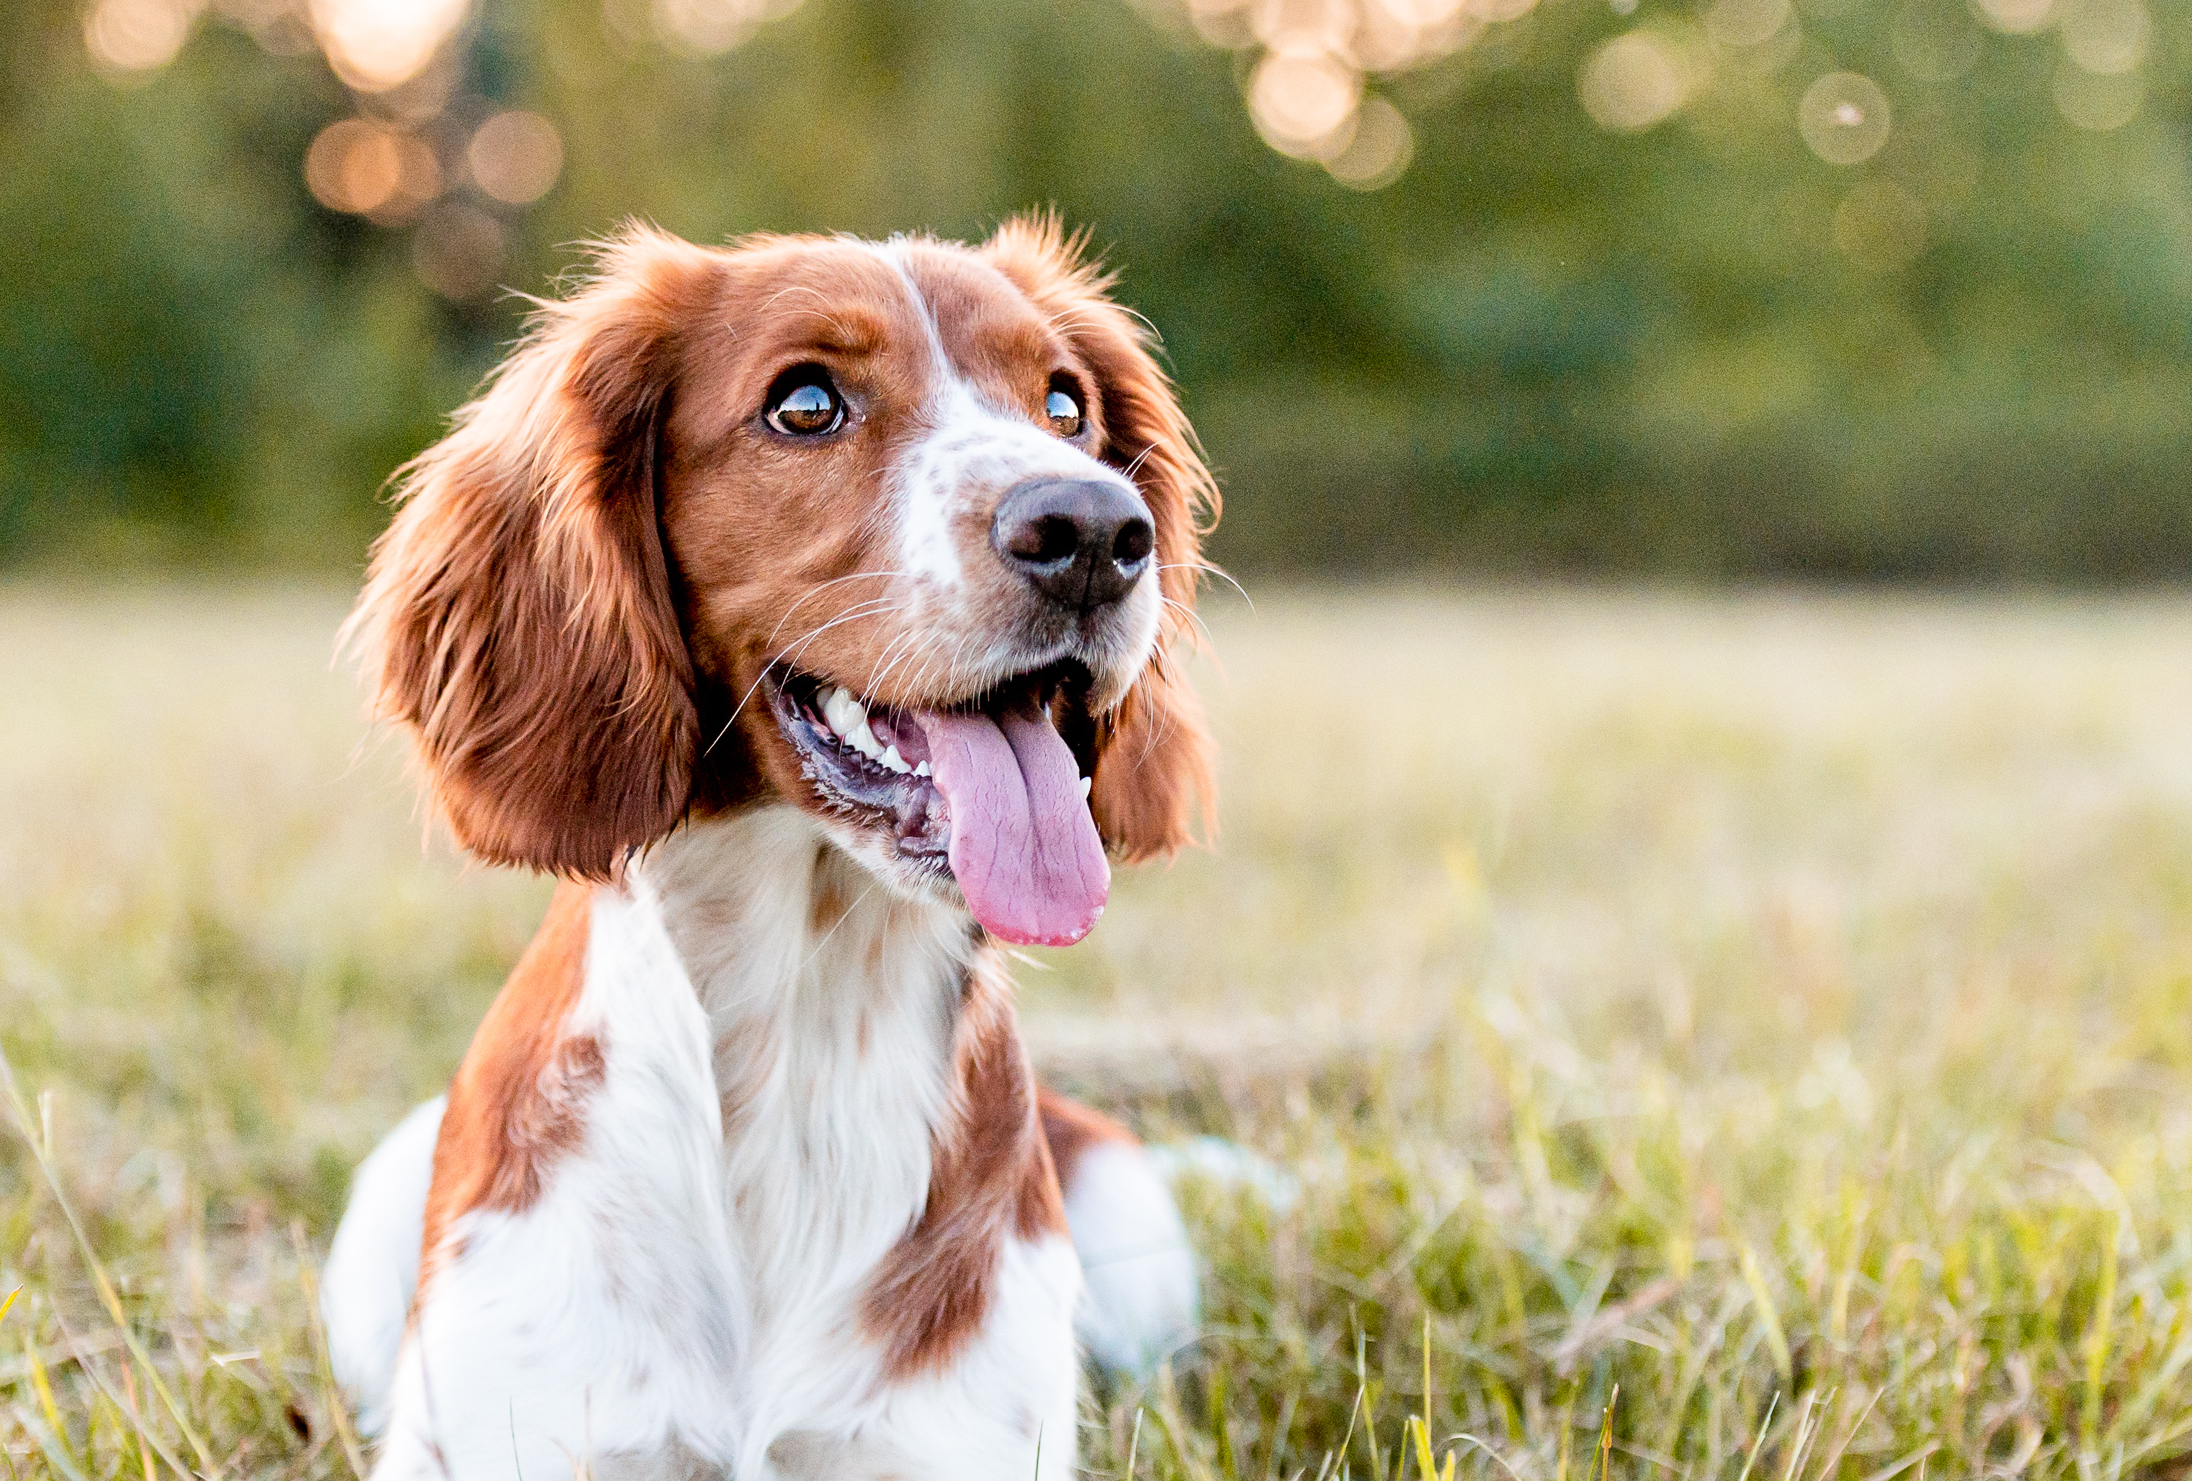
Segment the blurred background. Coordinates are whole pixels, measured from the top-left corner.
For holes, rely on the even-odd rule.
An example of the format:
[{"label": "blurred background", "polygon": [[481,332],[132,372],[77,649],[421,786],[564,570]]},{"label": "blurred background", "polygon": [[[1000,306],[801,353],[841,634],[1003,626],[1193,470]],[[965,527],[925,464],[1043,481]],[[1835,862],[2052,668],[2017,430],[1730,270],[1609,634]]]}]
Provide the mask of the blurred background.
[{"label": "blurred background", "polygon": [[[1216,1134],[1283,1165],[1282,1185],[1182,1182],[1208,1278],[1208,1333],[1155,1388],[1105,1387],[1082,1413],[1089,1474],[1169,1481],[1337,1474],[1400,1481],[1404,1415],[1470,1441],[1460,1481],[1779,1476],[1786,1481],[2185,1481],[2192,1446],[2192,496],[2192,0],[0,0],[0,1051],[0,1432],[11,1476],[124,1481],[203,1432],[200,1472],[337,1481],[343,1407],[313,1349],[309,1283],[360,1156],[449,1073],[541,913],[548,882],[430,852],[400,746],[369,743],[353,674],[328,662],[394,467],[432,440],[590,239],[637,215],[704,242],[762,229],[977,235],[1033,206],[1085,227],[1154,324],[1228,495],[1213,551],[1256,599],[1213,587],[1197,675],[1223,756],[1221,847],[1122,876],[1100,933],[1021,962],[1023,1020],[1042,1076],[1189,1150]],[[137,1411],[110,1293],[181,1398],[169,1423]]]},{"label": "blurred background", "polygon": [[1240,572],[1463,573],[2095,584],[2192,574],[2192,181],[2187,17],[2125,0],[257,0],[9,0],[0,31],[0,563],[22,570],[202,569],[353,574],[382,518],[385,475],[430,440],[520,326],[523,302],[580,259],[576,244],[636,215],[702,241],[765,228],[980,235],[1013,210],[1053,204],[1123,272],[1122,296],[1154,320],[1230,498],[1214,554]]}]

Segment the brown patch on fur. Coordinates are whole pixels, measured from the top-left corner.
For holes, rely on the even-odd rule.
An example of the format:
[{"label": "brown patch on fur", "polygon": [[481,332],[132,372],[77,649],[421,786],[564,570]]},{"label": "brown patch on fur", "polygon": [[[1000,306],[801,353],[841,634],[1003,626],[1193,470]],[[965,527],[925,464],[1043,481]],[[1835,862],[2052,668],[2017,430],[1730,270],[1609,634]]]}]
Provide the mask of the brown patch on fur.
[{"label": "brown patch on fur", "polygon": [[537,1203],[554,1164],[583,1138],[587,1100],[605,1079],[605,1054],[597,1036],[566,1033],[564,1024],[582,989],[590,903],[590,888],[568,882],[558,888],[540,928],[485,1016],[452,1083],[434,1154],[432,1180],[423,1221],[421,1289],[442,1257],[447,1230],[463,1214],[480,1209],[517,1214]]},{"label": "brown patch on fur", "polygon": [[1151,353],[1152,338],[1143,325],[1107,296],[1115,280],[1082,258],[1086,239],[1067,235],[1054,215],[1036,215],[1007,222],[980,251],[1049,318],[1093,377],[1102,412],[1102,459],[1130,474],[1152,512],[1160,589],[1167,600],[1157,653],[1117,710],[1100,724],[1091,805],[1100,832],[1113,852],[1128,862],[1169,855],[1215,829],[1214,749],[1198,702],[1181,669],[1196,643],[1192,609],[1203,569],[1199,538],[1215,526],[1222,500],[1168,378]]},{"label": "brown patch on fur", "polygon": [[737,1018],[718,1037],[713,1056],[714,1071],[727,1141],[742,1133],[751,1109],[769,1075],[776,1048],[776,1027],[766,1016],[754,1015]]},{"label": "brown patch on fur", "polygon": [[436,801],[462,843],[483,857],[579,877],[607,878],[627,851],[662,835],[685,811],[691,789],[698,731],[691,662],[675,608],[657,508],[659,430],[677,377],[677,333],[700,312],[717,274],[712,255],[659,233],[632,232],[603,253],[598,279],[568,300],[544,306],[526,343],[498,372],[489,390],[457,414],[455,431],[402,470],[399,514],[375,546],[369,576],[345,635],[364,652],[380,717],[400,723],[415,739]]},{"label": "brown patch on fur", "polygon": [[1121,1123],[1089,1107],[1046,1088],[1040,1088],[1037,1099],[1041,1128],[1061,1186],[1071,1186],[1081,1157],[1093,1146],[1106,1143],[1138,1145],[1138,1139]]},{"label": "brown patch on fur", "polygon": [[885,1377],[895,1381],[941,1370],[978,1331],[990,1308],[991,1289],[1006,1238],[1032,1240],[1066,1233],[1062,1196],[1038,1118],[1033,1077],[1006,989],[989,975],[995,966],[980,963],[954,1039],[954,1109],[935,1139],[929,1195],[919,1220],[886,1257],[862,1301],[863,1327],[883,1349]]},{"label": "brown patch on fur", "polygon": [[824,845],[815,870],[809,904],[809,931],[818,937],[825,936],[837,927],[853,905],[840,886],[839,871],[832,867],[832,846]]}]

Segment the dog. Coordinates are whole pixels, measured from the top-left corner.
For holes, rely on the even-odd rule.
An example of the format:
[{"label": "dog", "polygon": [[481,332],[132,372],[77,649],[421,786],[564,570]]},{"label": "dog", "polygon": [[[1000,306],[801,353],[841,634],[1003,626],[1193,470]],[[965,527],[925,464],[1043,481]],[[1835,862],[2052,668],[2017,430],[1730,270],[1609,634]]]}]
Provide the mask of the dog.
[{"label": "dog", "polygon": [[474,856],[559,877],[545,920],[486,1016],[444,1099],[420,1108],[361,1166],[322,1281],[330,1357],[378,1446],[375,1480],[592,1477],[1068,1479],[1075,1465],[1080,1336],[1108,1363],[1145,1368],[1193,1325],[1197,1276],[1176,1206],[1151,1157],[1118,1124],[1036,1086],[1014,1016],[1008,947],[1079,941],[1104,911],[1112,864],[1169,856],[1210,826],[1213,747],[1183,669],[1217,490],[1147,334],[1053,217],[1014,219],[977,247],[923,238],[757,237],[710,249],[636,226],[599,248],[590,278],[554,302],[442,440],[400,471],[398,504],[347,628],[384,719],[411,738],[433,806]]}]

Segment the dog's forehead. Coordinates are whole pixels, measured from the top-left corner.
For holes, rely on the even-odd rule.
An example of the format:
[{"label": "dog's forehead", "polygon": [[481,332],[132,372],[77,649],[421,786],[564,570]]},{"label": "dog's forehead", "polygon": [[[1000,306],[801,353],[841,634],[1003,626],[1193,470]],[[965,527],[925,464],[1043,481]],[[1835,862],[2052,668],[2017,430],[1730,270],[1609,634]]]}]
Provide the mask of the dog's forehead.
[{"label": "dog's forehead", "polygon": [[730,250],[727,314],[737,338],[757,347],[779,337],[796,336],[827,341],[832,347],[851,352],[873,352],[901,340],[922,337],[923,309],[901,269],[868,244],[847,239],[803,237],[770,239]]},{"label": "dog's forehead", "polygon": [[959,376],[1019,375],[1029,364],[1048,364],[1071,358],[1062,335],[1016,283],[984,258],[958,244],[902,238],[877,243],[840,237],[780,237],[755,240],[731,249],[724,317],[738,352],[766,358],[785,346],[812,347],[853,355],[884,355],[915,360],[931,371],[937,352]]},{"label": "dog's forehead", "polygon": [[928,316],[947,354],[956,362],[1053,357],[1059,348],[1054,327],[1013,281],[991,263],[960,246],[928,242],[900,242],[889,247]]}]

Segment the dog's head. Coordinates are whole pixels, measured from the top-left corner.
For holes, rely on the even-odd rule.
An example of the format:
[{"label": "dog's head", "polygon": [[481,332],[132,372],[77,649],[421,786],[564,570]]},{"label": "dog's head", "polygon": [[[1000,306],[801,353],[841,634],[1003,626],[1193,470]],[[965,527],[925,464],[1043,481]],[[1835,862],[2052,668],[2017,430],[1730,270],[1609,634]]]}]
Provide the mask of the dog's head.
[{"label": "dog's head", "polygon": [[533,332],[444,439],[404,470],[399,514],[378,544],[351,629],[366,654],[380,712],[413,733],[439,805],[463,844],[487,859],[598,878],[690,817],[783,798],[821,819],[830,837],[894,888],[957,900],[1006,940],[1063,943],[1086,934],[1108,891],[1107,851],[1128,861],[1175,851],[1212,800],[1207,737],[1181,669],[1215,488],[1144,334],[1050,221],[1011,223],[977,249],[925,240],[762,238],[715,250],[635,229],[608,245],[584,288],[542,308]]}]

